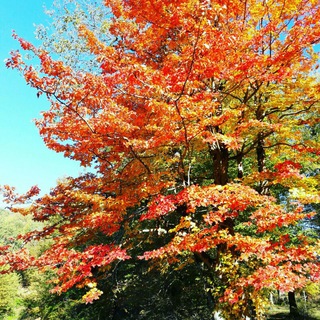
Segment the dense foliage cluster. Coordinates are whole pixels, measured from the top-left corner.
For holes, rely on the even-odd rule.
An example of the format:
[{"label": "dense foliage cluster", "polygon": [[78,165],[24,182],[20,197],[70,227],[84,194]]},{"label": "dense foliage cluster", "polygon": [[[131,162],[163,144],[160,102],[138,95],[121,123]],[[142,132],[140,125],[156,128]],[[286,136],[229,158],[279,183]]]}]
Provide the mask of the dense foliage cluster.
[{"label": "dense foliage cluster", "polygon": [[[21,270],[32,267],[51,271],[56,275],[54,292],[61,294],[75,288],[83,291],[83,301],[99,305],[98,297],[112,296],[112,319],[152,319],[158,309],[174,311],[178,319],[185,319],[191,309],[201,320],[214,310],[222,312],[226,319],[239,319],[243,316],[263,317],[265,291],[271,289],[292,292],[320,279],[319,242],[304,233],[303,222],[314,215],[311,206],[319,201],[319,182],[316,164],[319,159],[319,80],[316,73],[319,55],[313,49],[320,40],[320,3],[314,0],[232,1],[180,0],[160,1],[106,0],[105,4],[109,11],[98,33],[81,23],[77,29],[79,41],[90,53],[93,64],[83,61],[76,67],[74,59],[55,60],[48,52],[16,36],[23,50],[31,51],[40,61],[40,69],[29,65],[19,52],[13,52],[7,66],[21,71],[27,83],[50,100],[51,106],[36,123],[47,146],[92,169],[90,173],[60,181],[49,193],[35,200],[39,191],[35,186],[25,195],[16,195],[8,185],[2,188],[8,202],[22,205],[32,199],[30,206],[15,206],[12,210],[32,215],[34,220],[43,222],[45,227],[20,236],[24,242],[51,238],[51,246],[36,257],[24,249],[12,251],[2,247],[3,263],[13,270]],[[145,284],[150,286],[152,294],[143,294]],[[140,294],[139,304],[128,298]],[[197,307],[195,301],[204,301]]]}]

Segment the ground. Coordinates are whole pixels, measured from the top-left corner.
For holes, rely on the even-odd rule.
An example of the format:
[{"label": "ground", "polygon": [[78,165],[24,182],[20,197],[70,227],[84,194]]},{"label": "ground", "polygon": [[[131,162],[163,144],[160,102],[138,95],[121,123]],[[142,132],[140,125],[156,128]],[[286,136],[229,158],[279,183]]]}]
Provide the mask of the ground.
[{"label": "ground", "polygon": [[289,313],[288,306],[273,306],[271,310],[268,313],[268,320],[320,320],[320,305],[311,305],[313,306],[309,306],[307,310],[302,310],[300,311],[300,315],[294,316],[290,316]]}]

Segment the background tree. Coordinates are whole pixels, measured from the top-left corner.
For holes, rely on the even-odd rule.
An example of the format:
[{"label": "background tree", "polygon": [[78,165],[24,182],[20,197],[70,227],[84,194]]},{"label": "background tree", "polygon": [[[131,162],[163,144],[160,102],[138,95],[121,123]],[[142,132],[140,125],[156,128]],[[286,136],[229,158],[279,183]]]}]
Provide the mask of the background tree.
[{"label": "background tree", "polygon": [[[255,313],[261,319],[263,311],[263,289],[268,288],[291,291],[319,278],[318,243],[301,234],[293,239],[286,228],[313,214],[303,212],[303,205],[318,201],[318,179],[304,172],[310,163],[318,160],[318,141],[305,137],[306,128],[315,126],[319,100],[319,81],[313,74],[319,61],[312,45],[319,42],[320,7],[317,1],[191,1],[157,1],[147,2],[106,0],[105,4],[113,14],[106,16],[109,40],[97,38],[94,32],[84,25],[79,26],[80,43],[85,42],[100,69],[87,70],[54,59],[46,52],[17,37],[23,49],[30,51],[40,60],[40,71],[26,64],[16,51],[6,65],[20,70],[28,83],[51,101],[51,107],[36,123],[48,147],[92,168],[94,172],[77,178],[63,180],[47,195],[34,201],[29,208],[15,208],[22,213],[31,212],[35,220],[47,222],[46,228],[23,235],[24,241],[52,237],[53,245],[36,260],[24,251],[4,256],[15,269],[37,266],[56,270],[58,276],[55,291],[61,293],[75,286],[89,290],[84,296],[85,302],[92,302],[102,294],[103,280],[115,274],[118,266],[140,259],[150,261],[150,266],[167,272],[199,265],[204,269],[203,278],[215,309],[221,309],[227,319]],[[25,196],[18,196],[7,186],[2,190],[12,203],[23,203],[39,191],[34,188]],[[280,187],[288,191],[289,207],[277,202],[273,196]]]},{"label": "background tree", "polygon": [[41,43],[41,48],[54,56],[58,57],[66,64],[80,71],[82,70],[98,73],[100,72],[100,65],[95,59],[83,38],[79,38],[78,34],[78,30],[81,25],[85,25],[93,31],[103,42],[111,42],[115,39],[109,32],[109,18],[111,13],[110,9],[106,6],[101,5],[101,1],[91,0],[85,1],[81,0],[76,2],[69,0],[55,0],[51,7],[45,9],[46,14],[50,17],[50,26],[42,25],[37,25],[36,30],[36,37]]},{"label": "background tree", "polygon": [[18,291],[20,287],[20,281],[19,277],[17,273],[12,273],[8,274],[1,274],[0,277],[0,314],[2,317],[8,314],[11,314],[16,306],[18,298]]}]

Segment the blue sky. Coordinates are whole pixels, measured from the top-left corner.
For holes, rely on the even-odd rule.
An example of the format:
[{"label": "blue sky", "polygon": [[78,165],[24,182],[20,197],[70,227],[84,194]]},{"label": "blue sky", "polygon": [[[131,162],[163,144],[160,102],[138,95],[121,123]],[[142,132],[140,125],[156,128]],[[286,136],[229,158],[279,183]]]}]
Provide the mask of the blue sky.
[{"label": "blue sky", "polygon": [[2,1],[0,8],[0,185],[8,184],[16,187],[18,192],[25,192],[33,185],[38,185],[44,192],[48,192],[54,186],[57,179],[66,176],[76,176],[83,171],[77,162],[64,158],[62,154],[58,154],[46,148],[32,120],[39,117],[40,111],[49,109],[49,102],[44,98],[37,98],[35,90],[27,86],[24,80],[16,70],[6,69],[4,60],[9,57],[10,51],[20,48],[18,44],[11,36],[13,29],[20,36],[35,44],[35,24],[43,24],[49,27],[50,19],[44,12],[44,6],[51,7],[53,0],[12,0],[10,1]]}]

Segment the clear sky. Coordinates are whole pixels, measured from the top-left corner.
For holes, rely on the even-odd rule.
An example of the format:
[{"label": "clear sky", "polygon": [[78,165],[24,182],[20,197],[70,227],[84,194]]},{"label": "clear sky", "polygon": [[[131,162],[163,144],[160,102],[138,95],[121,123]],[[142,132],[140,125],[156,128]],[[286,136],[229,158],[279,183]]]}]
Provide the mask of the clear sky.
[{"label": "clear sky", "polygon": [[[44,192],[48,192],[54,186],[57,179],[66,176],[76,176],[83,171],[77,162],[64,158],[62,154],[58,154],[46,148],[32,120],[38,118],[41,110],[49,109],[49,102],[44,98],[37,98],[35,90],[27,86],[24,80],[16,70],[6,69],[4,60],[9,57],[11,51],[19,48],[18,42],[11,37],[13,29],[20,36],[35,44],[35,24],[42,24],[49,27],[50,19],[44,12],[44,6],[51,7],[54,0],[13,0],[9,1],[1,1],[0,12],[0,185],[8,184],[16,187],[18,192],[25,192],[33,185],[38,185]],[[0,207],[3,205],[0,199]]]}]

